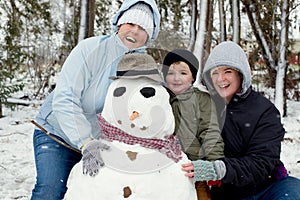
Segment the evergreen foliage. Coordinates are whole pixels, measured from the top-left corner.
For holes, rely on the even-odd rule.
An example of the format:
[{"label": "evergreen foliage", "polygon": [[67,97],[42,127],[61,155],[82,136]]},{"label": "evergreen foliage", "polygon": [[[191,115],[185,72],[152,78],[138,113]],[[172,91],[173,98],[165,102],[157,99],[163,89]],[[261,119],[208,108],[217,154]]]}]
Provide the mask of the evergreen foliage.
[{"label": "evergreen foliage", "polygon": [[39,53],[37,50],[40,44],[45,44],[44,38],[42,37],[44,32],[48,29],[47,33],[51,36],[53,24],[50,13],[50,1],[45,1],[41,2],[34,0],[29,0],[27,1],[0,1],[0,12],[2,24],[0,31],[3,35],[0,38],[1,45],[0,50],[1,59],[0,64],[1,68],[0,75],[0,117],[2,117],[2,105],[7,103],[7,98],[11,96],[14,93],[23,89],[24,85],[21,75],[26,69],[24,68],[34,61]]},{"label": "evergreen foliage", "polygon": [[[71,50],[76,46],[78,37],[80,14],[80,0],[45,0],[41,1],[33,0],[15,0],[13,1],[0,1],[0,15],[1,19],[0,30],[0,54],[1,58],[0,65],[0,118],[2,114],[1,109],[1,103],[6,103],[7,98],[26,87],[33,86],[35,91],[34,97],[39,96],[45,97],[43,92],[55,67],[61,66]],[[152,54],[159,63],[166,52],[175,48],[187,48],[192,43],[196,42],[190,38],[191,32],[197,33],[201,27],[195,26],[199,20],[199,12],[196,16],[196,19],[191,17],[192,3],[196,3],[199,11],[201,0],[156,0],[161,16],[161,30],[157,40],[148,48],[148,53]],[[280,5],[281,1],[242,0],[241,5],[243,17],[251,9],[257,9],[250,12],[257,12],[258,22],[263,31],[263,35],[267,40],[273,55],[278,55],[280,50],[278,46],[280,39],[280,17],[281,9]],[[115,13],[123,2],[122,0],[95,0],[95,6],[94,35],[106,35],[111,33],[111,20]],[[211,27],[206,36],[213,44],[208,43],[203,47],[208,52],[212,45],[220,41],[219,29],[217,19],[211,18]],[[251,64],[255,67],[264,53],[259,45],[253,45],[252,52],[249,53]],[[276,70],[270,70],[269,65],[265,59],[265,69],[269,70],[267,73],[270,80],[256,80],[268,82],[269,86],[274,87],[274,74],[276,74]],[[256,43],[259,41],[252,41],[256,32],[248,30],[246,38],[241,38],[242,44],[249,42]],[[299,74],[297,69],[294,73],[287,73],[288,80],[298,80]],[[289,1],[291,10],[295,9],[299,5],[298,0]],[[229,23],[226,28],[228,31],[228,39],[232,33],[232,24]],[[216,11],[217,1],[211,1],[210,9]],[[225,1],[225,5],[227,12],[231,1]],[[278,57],[274,56],[274,61],[278,62]],[[24,77],[30,77],[30,80],[24,80]],[[192,20],[196,21],[192,27]],[[296,83],[291,86],[295,87]]]}]

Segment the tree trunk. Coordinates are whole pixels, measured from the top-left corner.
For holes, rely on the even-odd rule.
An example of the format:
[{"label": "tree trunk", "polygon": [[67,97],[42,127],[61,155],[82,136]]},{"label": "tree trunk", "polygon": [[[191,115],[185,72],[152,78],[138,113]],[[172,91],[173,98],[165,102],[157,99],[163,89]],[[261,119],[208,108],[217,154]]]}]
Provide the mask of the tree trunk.
[{"label": "tree trunk", "polygon": [[199,69],[197,74],[196,83],[199,83],[201,79],[201,76],[202,70],[205,45],[205,40],[207,32],[207,27],[208,13],[208,9],[209,1],[211,0],[201,0],[200,13],[200,18],[198,28],[197,36],[196,40],[194,53],[197,58],[198,58],[199,62]]},{"label": "tree trunk", "polygon": [[198,13],[197,4],[197,0],[191,0],[191,4],[192,12],[191,16],[190,33],[190,38],[189,45],[187,49],[193,52],[194,50],[196,38],[197,33],[196,29],[196,25]]},{"label": "tree trunk", "polygon": [[224,0],[219,0],[219,10],[220,26],[220,42],[222,42],[226,40],[227,39],[226,26],[226,17],[224,9]]},{"label": "tree trunk", "polygon": [[86,34],[88,38],[89,37],[95,36],[94,35],[94,27],[95,11],[95,0],[88,0],[88,13],[87,13],[89,17],[88,18],[87,22],[88,26],[88,30]]},{"label": "tree trunk", "polygon": [[287,14],[288,12],[288,4],[287,0],[283,0],[282,2],[281,15],[281,23],[280,44],[280,49],[279,54],[280,54],[279,58],[277,74],[276,79],[275,101],[275,105],[280,112],[281,116],[285,116],[286,114],[284,111],[284,95],[285,85],[284,80],[285,80],[287,64],[286,57],[286,52],[288,36],[288,32],[287,31],[289,26]]},{"label": "tree trunk", "polygon": [[244,0],[243,2],[245,6],[246,12],[251,26],[256,39],[259,46],[262,51],[262,56],[263,54],[264,61],[268,69],[270,81],[270,85],[271,87],[275,86],[275,80],[273,75],[274,73],[276,77],[276,72],[277,68],[275,59],[272,57],[275,55],[272,55],[271,48],[268,44],[267,38],[266,38],[262,29],[258,21],[259,13],[255,4],[251,1],[246,1]]},{"label": "tree trunk", "polygon": [[4,117],[3,116],[2,106],[1,99],[0,101],[0,118]]},{"label": "tree trunk", "polygon": [[208,6],[208,11],[207,28],[207,34],[205,44],[205,48],[203,60],[203,63],[205,63],[210,53],[210,51],[212,40],[213,25],[214,11],[214,0],[210,0]]},{"label": "tree trunk", "polygon": [[232,0],[232,11],[233,15],[232,13],[233,19],[233,41],[238,44],[240,43],[240,15],[239,0]]},{"label": "tree trunk", "polygon": [[94,12],[95,0],[81,0],[80,13],[80,25],[78,37],[78,42],[86,38],[93,36],[94,28]]},{"label": "tree trunk", "polygon": [[276,69],[275,62],[272,56],[272,54],[269,47],[265,37],[259,24],[257,20],[257,13],[256,15],[257,10],[256,6],[250,2],[244,1],[244,3],[250,24],[252,28],[254,34],[257,40],[257,41],[261,48],[265,59],[266,65],[274,69]]}]

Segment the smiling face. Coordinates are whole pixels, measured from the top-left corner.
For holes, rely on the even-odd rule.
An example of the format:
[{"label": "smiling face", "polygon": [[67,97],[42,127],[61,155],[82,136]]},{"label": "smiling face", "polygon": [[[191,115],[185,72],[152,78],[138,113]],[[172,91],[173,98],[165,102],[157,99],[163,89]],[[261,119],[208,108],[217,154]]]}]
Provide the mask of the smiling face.
[{"label": "smiling face", "polygon": [[124,24],[120,25],[118,33],[118,35],[121,40],[127,48],[132,49],[140,47],[145,45],[148,39],[148,35],[146,31],[140,26],[139,25],[126,23],[127,24]]},{"label": "smiling face", "polygon": [[180,62],[173,63],[169,68],[168,72],[166,76],[166,83],[168,88],[175,94],[180,94],[184,92],[191,87],[192,82],[194,81],[191,70],[190,69],[188,65],[184,62]]},{"label": "smiling face", "polygon": [[243,75],[236,70],[230,67],[225,66],[221,66],[211,70],[211,76],[213,84],[216,90],[221,97],[225,99],[226,103],[229,103],[233,96],[237,93],[241,92],[242,87],[241,87]]}]

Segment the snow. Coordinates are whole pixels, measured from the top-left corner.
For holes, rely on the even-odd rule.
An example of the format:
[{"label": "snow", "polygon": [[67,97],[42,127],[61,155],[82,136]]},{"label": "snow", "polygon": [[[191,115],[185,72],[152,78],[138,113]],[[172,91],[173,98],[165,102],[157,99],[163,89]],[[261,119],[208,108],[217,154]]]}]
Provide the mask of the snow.
[{"label": "snow", "polygon": [[[0,199],[3,200],[19,199],[24,200],[30,199],[31,191],[34,186],[35,180],[35,170],[33,150],[32,140],[34,125],[29,121],[34,118],[39,108],[39,103],[34,102],[34,105],[26,106],[17,106],[13,112],[9,109],[4,109],[4,114],[6,117],[0,119],[0,150],[1,154],[0,165]],[[289,116],[283,119],[282,121],[286,130],[285,140],[282,143],[282,153],[281,158],[288,170],[290,175],[300,178],[300,102],[292,101],[288,101],[288,112]]]}]

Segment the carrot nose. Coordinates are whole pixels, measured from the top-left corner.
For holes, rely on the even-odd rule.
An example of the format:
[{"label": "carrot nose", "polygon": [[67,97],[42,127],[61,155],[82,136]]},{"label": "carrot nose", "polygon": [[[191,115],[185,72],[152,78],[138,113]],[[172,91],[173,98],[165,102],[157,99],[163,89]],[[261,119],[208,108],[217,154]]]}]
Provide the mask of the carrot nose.
[{"label": "carrot nose", "polygon": [[131,114],[130,119],[131,121],[137,118],[138,116],[139,118],[139,113],[137,111],[133,111],[132,116]]}]

